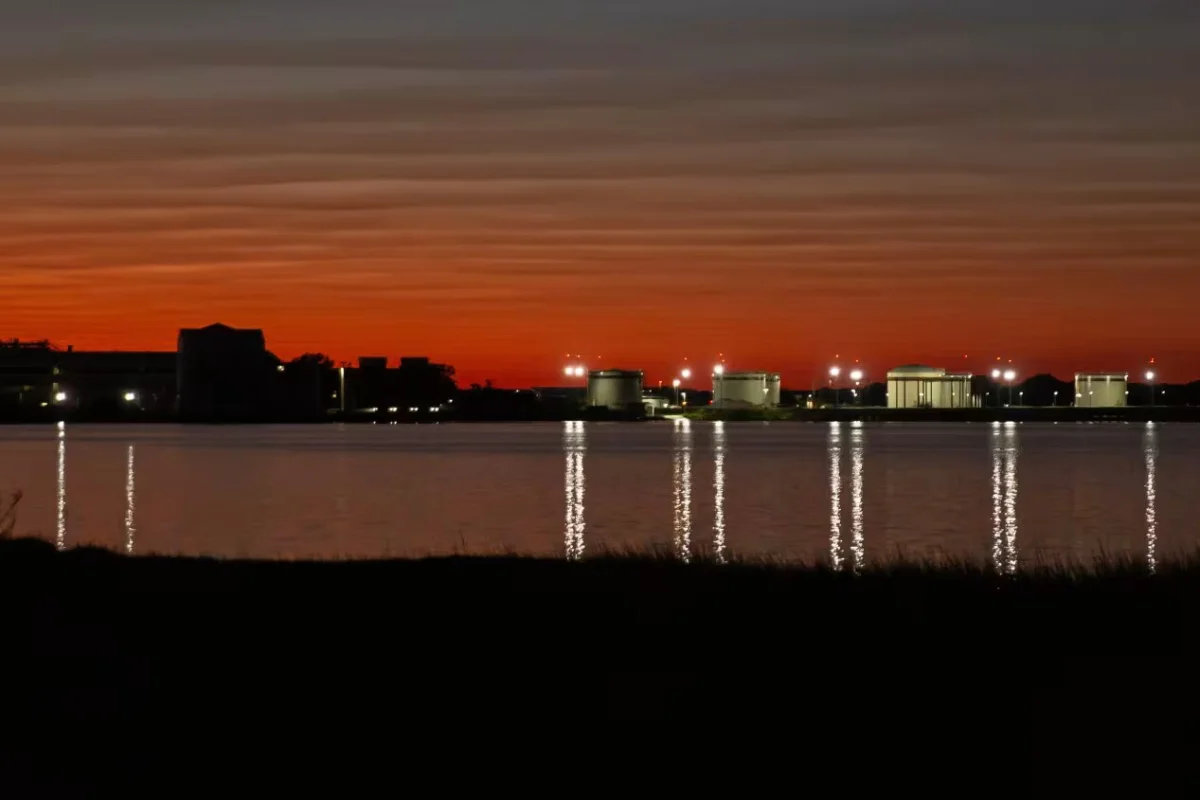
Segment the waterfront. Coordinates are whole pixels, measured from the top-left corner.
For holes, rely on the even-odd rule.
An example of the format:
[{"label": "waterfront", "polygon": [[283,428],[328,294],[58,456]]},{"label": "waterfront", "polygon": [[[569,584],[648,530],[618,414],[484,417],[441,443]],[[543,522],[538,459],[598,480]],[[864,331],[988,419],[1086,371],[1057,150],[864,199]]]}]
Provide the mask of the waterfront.
[{"label": "waterfront", "polygon": [[698,552],[830,561],[848,566],[883,559],[944,553],[992,562],[1007,571],[1038,557],[1086,559],[1103,550],[1151,560],[1193,549],[1197,541],[1193,488],[1199,477],[1200,430],[1185,424],[824,424],[704,423],[681,421],[657,425],[582,423],[512,425],[187,427],[181,426],[54,426],[0,428],[0,491],[24,491],[17,530],[65,545],[97,544],[119,551],[276,558],[405,556],[509,552],[576,557],[624,547],[665,549],[683,557]]}]

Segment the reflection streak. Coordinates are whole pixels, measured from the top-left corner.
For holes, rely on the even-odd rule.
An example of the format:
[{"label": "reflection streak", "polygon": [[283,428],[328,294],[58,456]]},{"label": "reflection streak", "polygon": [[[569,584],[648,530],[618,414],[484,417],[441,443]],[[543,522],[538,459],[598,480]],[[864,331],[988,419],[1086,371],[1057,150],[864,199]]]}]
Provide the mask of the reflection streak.
[{"label": "reflection streak", "polygon": [[133,554],[136,530],[135,521],[136,491],[135,474],[135,445],[128,445],[127,462],[126,489],[126,505],[125,528],[126,540],[125,549],[127,554]]},{"label": "reflection streak", "polygon": [[726,437],[725,425],[724,421],[716,421],[714,425],[713,445],[714,449],[714,550],[716,559],[720,563],[725,563],[726,542],[724,504]]},{"label": "reflection streak", "polygon": [[851,547],[855,571],[862,570],[865,560],[864,518],[863,501],[864,434],[862,422],[853,422],[851,434],[851,496],[852,540]]},{"label": "reflection streak", "polygon": [[992,555],[993,563],[999,571],[1002,558],[1002,515],[1003,493],[1002,475],[1003,463],[1003,451],[1001,445],[1001,424],[997,421],[993,424],[992,447]]},{"label": "reflection streak", "polygon": [[586,434],[583,421],[566,421],[564,425],[565,487],[566,524],[565,529],[566,559],[571,560],[578,560],[582,558],[584,550],[584,501],[585,489],[584,456],[586,448]]},{"label": "reflection streak", "polygon": [[57,494],[57,515],[56,548],[63,551],[66,546],[67,518],[66,479],[66,427],[64,422],[59,422],[58,428]]},{"label": "reflection streak", "polygon": [[1018,566],[1018,552],[1017,545],[1018,523],[1017,507],[1018,489],[1017,471],[1019,450],[1016,423],[1008,422],[1003,424],[996,422],[993,427],[992,446],[992,467],[993,533],[992,553],[994,566],[1000,573],[1015,574]]},{"label": "reflection streak", "polygon": [[692,435],[690,419],[675,420],[674,434],[675,438],[674,469],[674,523],[675,545],[678,555],[685,563],[691,559],[691,465]]},{"label": "reflection streak", "polygon": [[829,466],[830,506],[830,547],[832,567],[839,570],[843,564],[842,543],[841,494],[841,438],[840,423],[832,422],[830,428],[827,445]]},{"label": "reflection streak", "polygon": [[1145,491],[1146,495],[1146,506],[1145,510],[1147,545],[1147,561],[1149,570],[1152,575],[1156,570],[1157,524],[1156,504],[1157,464],[1158,449],[1157,440],[1157,430],[1154,422],[1148,422],[1144,433],[1143,442],[1146,473]]}]

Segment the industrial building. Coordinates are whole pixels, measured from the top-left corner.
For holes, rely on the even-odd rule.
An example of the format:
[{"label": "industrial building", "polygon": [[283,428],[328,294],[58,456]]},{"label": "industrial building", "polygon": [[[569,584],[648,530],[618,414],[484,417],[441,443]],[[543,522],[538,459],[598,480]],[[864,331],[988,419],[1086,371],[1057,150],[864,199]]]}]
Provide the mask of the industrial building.
[{"label": "industrial building", "polygon": [[271,382],[279,361],[267,351],[264,332],[257,329],[235,329],[219,323],[200,329],[182,329],[178,337],[178,366],[179,414],[184,420],[204,420],[253,418],[263,415],[269,407]]},{"label": "industrial building", "polygon": [[887,404],[889,408],[969,408],[978,406],[978,401],[971,391],[972,375],[968,373],[949,373],[945,369],[919,365],[904,365],[887,372]]},{"label": "industrial building", "polygon": [[167,412],[174,410],[176,398],[175,354],[171,352],[85,351],[56,348],[47,341],[11,341],[0,342],[0,416],[19,417],[42,408],[54,407],[65,410],[112,414],[138,411]]},{"label": "industrial building", "polygon": [[713,374],[713,406],[717,408],[776,408],[780,402],[781,379],[779,373],[757,372],[728,372],[719,370]]},{"label": "industrial building", "polygon": [[600,407],[615,411],[628,412],[635,411],[640,413],[644,410],[643,399],[643,372],[617,369],[592,370],[588,374],[588,407]]},{"label": "industrial building", "polygon": [[1128,403],[1128,375],[1124,373],[1076,373],[1075,378],[1075,406],[1083,408],[1098,408],[1125,407]]}]

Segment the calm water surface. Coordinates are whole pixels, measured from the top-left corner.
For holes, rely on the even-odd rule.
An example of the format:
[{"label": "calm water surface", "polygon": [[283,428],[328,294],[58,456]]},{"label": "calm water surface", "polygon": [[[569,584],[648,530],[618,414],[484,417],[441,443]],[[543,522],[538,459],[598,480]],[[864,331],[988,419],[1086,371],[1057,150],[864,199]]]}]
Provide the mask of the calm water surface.
[{"label": "calm water surface", "polygon": [[1115,424],[841,424],[681,423],[653,424],[560,423],[508,425],[237,427],[0,427],[0,492],[24,491],[17,532],[42,536],[61,545],[98,544],[122,551],[266,557],[363,556],[512,551],[573,557],[623,545],[669,547],[679,553],[762,554],[854,564],[897,554],[947,553],[991,560],[1007,570],[1039,555],[1085,558],[1101,550],[1132,553],[1152,561],[1193,548],[1200,539],[1196,518],[1200,480],[1200,426]]}]

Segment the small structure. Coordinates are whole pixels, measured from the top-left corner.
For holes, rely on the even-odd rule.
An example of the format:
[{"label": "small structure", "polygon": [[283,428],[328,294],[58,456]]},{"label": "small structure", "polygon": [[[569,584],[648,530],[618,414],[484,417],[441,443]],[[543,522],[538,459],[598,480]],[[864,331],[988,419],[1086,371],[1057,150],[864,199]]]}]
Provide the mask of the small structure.
[{"label": "small structure", "polygon": [[1125,407],[1128,403],[1128,373],[1076,373],[1075,378],[1075,406],[1083,408],[1102,408]]},{"label": "small structure", "polygon": [[627,412],[633,410],[640,411],[643,407],[643,372],[617,369],[592,370],[588,374],[588,406],[606,408],[613,411]]},{"label": "small structure", "polygon": [[905,365],[887,372],[887,408],[969,408],[977,406],[977,402],[971,391],[972,374],[966,373],[948,373],[945,369],[919,365]]},{"label": "small structure", "polygon": [[757,372],[718,372],[713,375],[713,407],[718,408],[773,408],[779,406],[781,381],[779,373]]}]

